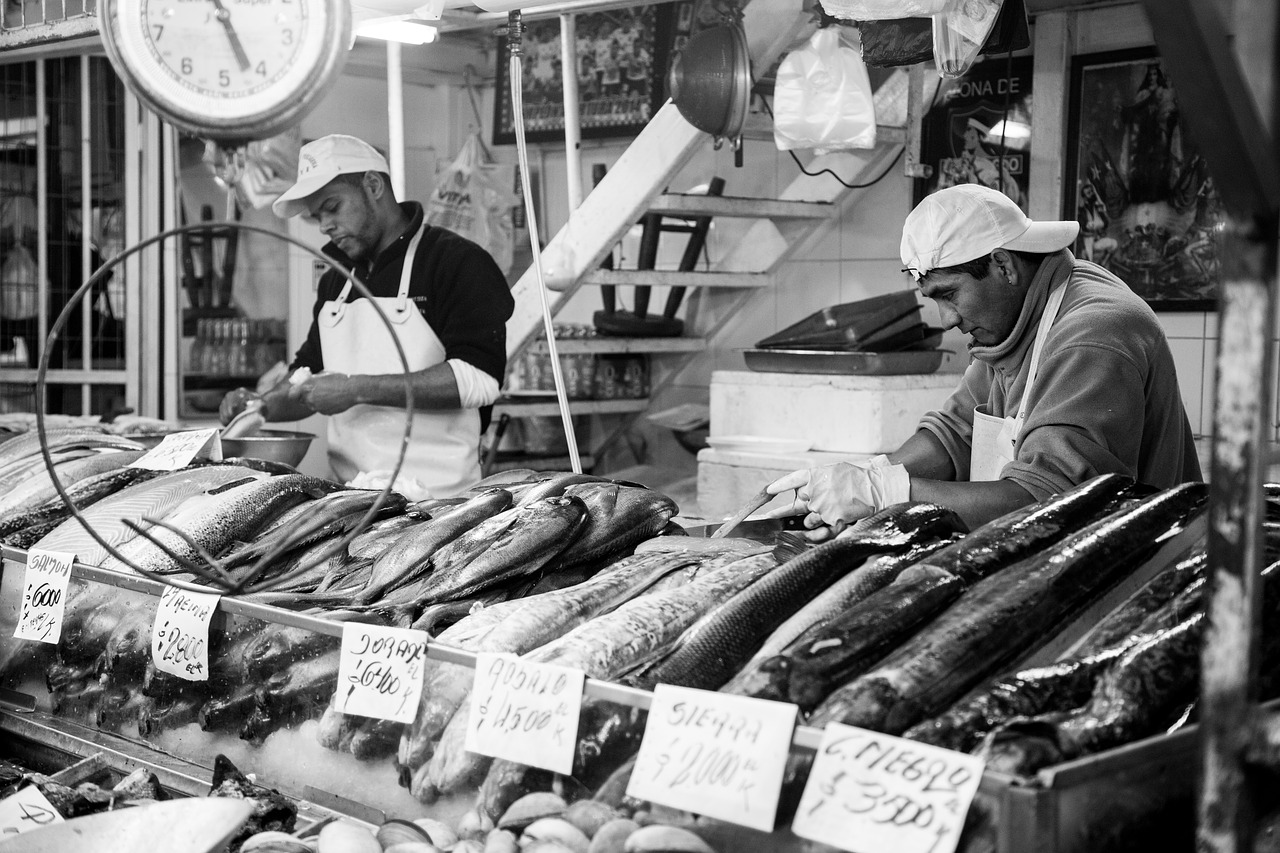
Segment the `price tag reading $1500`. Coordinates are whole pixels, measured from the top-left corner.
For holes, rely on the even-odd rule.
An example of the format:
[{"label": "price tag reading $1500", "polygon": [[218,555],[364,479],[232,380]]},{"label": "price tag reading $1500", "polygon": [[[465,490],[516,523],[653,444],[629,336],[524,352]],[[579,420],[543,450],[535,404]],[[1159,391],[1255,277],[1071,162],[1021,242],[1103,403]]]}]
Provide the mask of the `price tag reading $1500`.
[{"label": "price tag reading $1500", "polygon": [[481,653],[477,658],[465,747],[469,751],[506,759],[568,775],[572,773],[585,673],[571,668],[522,660],[513,656]]},{"label": "price tag reading $1500", "polygon": [[647,725],[626,793],[631,796],[770,832],[773,828],[781,785],[797,713],[796,705],[660,684],[655,689]]},{"label": "price tag reading $1500", "polygon": [[157,669],[190,681],[207,681],[209,677],[209,625],[220,598],[219,594],[194,592],[167,585],[161,596],[152,630],[152,657]]},{"label": "price tag reading $1500", "polygon": [[0,844],[9,837],[63,821],[61,814],[50,803],[37,786],[33,784],[0,801]]},{"label": "price tag reading $1500", "polygon": [[74,558],[74,554],[37,550],[31,550],[28,555],[19,620],[14,634],[15,638],[55,644],[59,643],[69,579]]},{"label": "price tag reading $1500", "polygon": [[889,849],[899,853],[954,853],[967,812],[981,780],[984,764],[978,757],[832,722],[825,728],[792,828],[796,835],[858,853],[878,853]]},{"label": "price tag reading $1500", "polygon": [[207,449],[207,454],[212,461],[221,461],[222,455],[218,429],[210,428],[169,434],[163,438],[161,442],[128,466],[156,470],[173,471],[188,465]]},{"label": "price tag reading $1500", "polygon": [[423,685],[427,635],[420,631],[348,622],[344,624],[339,665],[336,711],[410,724],[415,718]]}]

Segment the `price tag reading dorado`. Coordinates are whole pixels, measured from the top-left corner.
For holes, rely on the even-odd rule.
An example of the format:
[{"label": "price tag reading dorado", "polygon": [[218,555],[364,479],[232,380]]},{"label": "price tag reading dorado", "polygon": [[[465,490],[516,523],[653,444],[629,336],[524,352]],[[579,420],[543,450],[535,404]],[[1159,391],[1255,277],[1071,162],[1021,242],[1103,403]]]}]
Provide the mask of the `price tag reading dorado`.
[{"label": "price tag reading dorado", "polygon": [[171,471],[183,468],[203,454],[214,461],[221,461],[222,457],[219,430],[214,428],[173,433],[165,436],[158,445],[136,460],[129,466],[154,470]]},{"label": "price tag reading dorado", "polygon": [[343,627],[336,698],[337,711],[409,724],[414,720],[423,686],[427,635],[421,631],[347,622]]},{"label": "price tag reading dorado", "polygon": [[469,751],[505,759],[567,775],[572,774],[584,680],[582,670],[522,660],[513,656],[482,653],[477,655],[465,747]]},{"label": "price tag reading dorado", "polygon": [[832,722],[826,728],[791,828],[799,836],[857,853],[892,850],[896,853],[954,853],[969,806],[980,783],[984,764],[978,757]]},{"label": "price tag reading dorado", "polygon": [[69,579],[74,558],[74,554],[37,550],[31,550],[28,555],[20,615],[14,635],[16,639],[32,640],[54,644],[59,642]]},{"label": "price tag reading dorado", "polygon": [[161,596],[152,630],[152,657],[157,669],[190,681],[207,681],[209,676],[208,646],[210,621],[217,607],[220,596],[215,593],[202,593],[166,586]]},{"label": "price tag reading dorado", "polygon": [[61,814],[50,803],[36,785],[29,785],[14,794],[0,801],[0,842],[9,837],[63,821]]},{"label": "price tag reading dorado", "polygon": [[773,829],[781,785],[797,713],[796,705],[660,684],[655,688],[645,732],[626,793],[631,796],[769,832]]}]

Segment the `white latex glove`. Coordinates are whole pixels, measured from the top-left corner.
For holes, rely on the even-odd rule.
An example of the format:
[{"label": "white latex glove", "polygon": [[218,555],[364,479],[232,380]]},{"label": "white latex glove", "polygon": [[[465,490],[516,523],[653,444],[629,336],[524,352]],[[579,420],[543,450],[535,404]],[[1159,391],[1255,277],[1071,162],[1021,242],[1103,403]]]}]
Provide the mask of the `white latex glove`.
[{"label": "white latex glove", "polygon": [[837,534],[850,523],[887,506],[909,500],[911,479],[903,465],[890,463],[886,456],[879,455],[863,463],[840,463],[795,471],[776,480],[766,488],[771,495],[795,489],[796,494],[792,505],[771,511],[768,516],[777,518],[804,514],[804,525],[811,529],[826,525]]}]

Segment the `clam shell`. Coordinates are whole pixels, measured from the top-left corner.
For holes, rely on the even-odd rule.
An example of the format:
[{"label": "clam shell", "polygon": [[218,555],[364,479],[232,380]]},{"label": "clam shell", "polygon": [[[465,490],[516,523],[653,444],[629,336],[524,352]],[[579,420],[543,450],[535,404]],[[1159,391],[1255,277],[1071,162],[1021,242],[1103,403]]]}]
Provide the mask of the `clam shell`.
[{"label": "clam shell", "polygon": [[449,850],[449,853],[484,853],[484,842],[476,839],[462,839]]},{"label": "clam shell", "polygon": [[639,824],[631,819],[623,818],[617,818],[607,822],[599,828],[593,836],[589,849],[589,853],[623,853],[625,842],[628,837],[640,828]]},{"label": "clam shell", "polygon": [[593,837],[599,828],[608,822],[620,816],[618,812],[607,804],[592,800],[579,800],[569,805],[564,815],[564,819],[574,825],[589,838]]},{"label": "clam shell", "polygon": [[521,845],[520,849],[521,853],[574,853],[573,848],[564,845],[558,842],[549,840],[532,840],[530,843]]},{"label": "clam shell", "polygon": [[582,830],[562,818],[542,818],[526,827],[520,839],[521,850],[529,850],[534,842],[547,841],[554,842],[576,853],[587,853],[591,841]]},{"label": "clam shell", "polygon": [[406,820],[393,818],[386,821],[377,829],[376,838],[384,850],[396,845],[408,843],[432,843],[433,839],[427,830],[415,822]]},{"label": "clam shell", "polygon": [[494,821],[481,809],[471,809],[466,812],[460,820],[457,827],[457,834],[464,839],[478,839],[482,842],[494,827]]},{"label": "clam shell", "polygon": [[414,824],[426,832],[432,844],[443,849],[451,849],[457,842],[460,836],[447,824],[438,820],[427,818],[413,819]]},{"label": "clam shell", "polygon": [[624,853],[716,853],[716,851],[696,834],[681,828],[656,824],[640,828],[628,837],[623,848]]},{"label": "clam shell", "polygon": [[515,834],[508,830],[502,829],[493,829],[488,835],[483,849],[484,853],[518,853],[519,847]]},{"label": "clam shell", "polygon": [[318,837],[317,853],[382,853],[382,846],[372,832],[364,826],[346,821],[339,821],[323,826]]},{"label": "clam shell", "polygon": [[425,842],[403,842],[383,848],[383,853],[441,853],[441,849],[435,845]]},{"label": "clam shell", "polygon": [[246,853],[313,853],[312,845],[290,834],[278,831],[263,831],[251,836],[243,842],[240,849]]},{"label": "clam shell", "polygon": [[519,832],[538,819],[563,815],[567,807],[565,801],[558,795],[547,792],[534,792],[526,795],[515,801],[500,818],[497,823],[498,828]]}]

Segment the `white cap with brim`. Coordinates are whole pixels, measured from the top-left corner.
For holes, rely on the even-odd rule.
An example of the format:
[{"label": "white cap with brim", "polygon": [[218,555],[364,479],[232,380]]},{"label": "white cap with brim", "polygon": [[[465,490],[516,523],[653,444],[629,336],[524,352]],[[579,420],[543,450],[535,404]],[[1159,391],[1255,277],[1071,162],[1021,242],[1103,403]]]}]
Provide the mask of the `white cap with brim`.
[{"label": "white cap with brim", "polygon": [[964,263],[984,256],[999,248],[1036,253],[1052,253],[1070,246],[1079,234],[1079,223],[1075,221],[1033,221],[1006,195],[994,189],[974,184],[963,184],[942,189],[928,196],[910,212],[904,224],[900,252],[904,265],[917,281],[932,270]]},{"label": "white cap with brim", "polygon": [[289,218],[307,211],[307,199],[339,175],[372,171],[390,174],[390,170],[386,159],[368,143],[350,135],[332,134],[310,142],[300,149],[296,183],[279,196],[272,204],[272,210],[278,217]]}]

